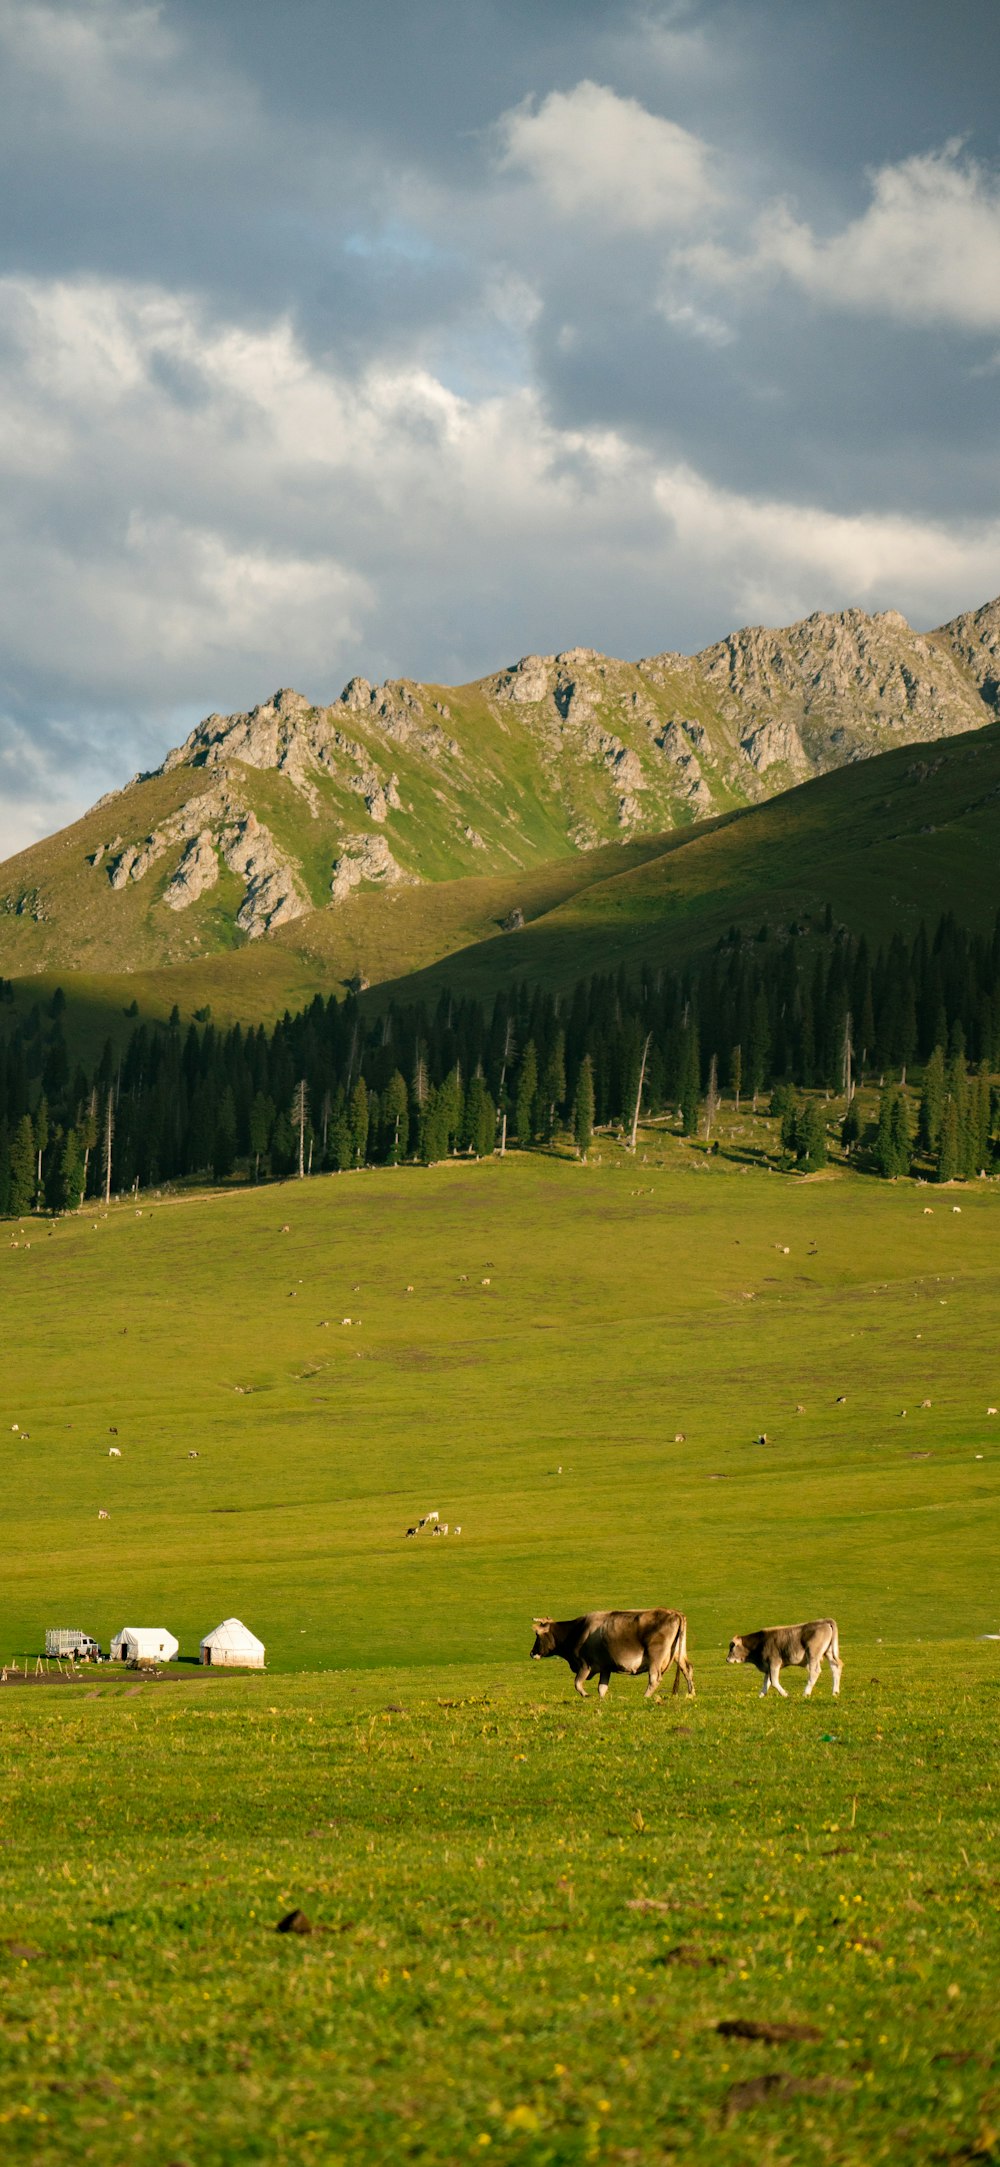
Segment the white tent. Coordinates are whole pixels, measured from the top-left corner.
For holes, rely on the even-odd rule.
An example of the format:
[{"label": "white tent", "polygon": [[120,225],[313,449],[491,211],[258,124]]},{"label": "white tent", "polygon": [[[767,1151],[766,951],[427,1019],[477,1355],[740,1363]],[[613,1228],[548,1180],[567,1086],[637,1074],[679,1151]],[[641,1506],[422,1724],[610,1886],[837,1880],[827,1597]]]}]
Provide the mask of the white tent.
[{"label": "white tent", "polygon": [[126,1627],[111,1641],[110,1654],[113,1661],[152,1663],[174,1660],[177,1656],[179,1644],[175,1636],[163,1628],[144,1628]]},{"label": "white tent", "polygon": [[265,1646],[236,1618],[229,1618],[203,1639],[200,1645],[200,1660],[203,1665],[263,1669],[265,1665]]}]

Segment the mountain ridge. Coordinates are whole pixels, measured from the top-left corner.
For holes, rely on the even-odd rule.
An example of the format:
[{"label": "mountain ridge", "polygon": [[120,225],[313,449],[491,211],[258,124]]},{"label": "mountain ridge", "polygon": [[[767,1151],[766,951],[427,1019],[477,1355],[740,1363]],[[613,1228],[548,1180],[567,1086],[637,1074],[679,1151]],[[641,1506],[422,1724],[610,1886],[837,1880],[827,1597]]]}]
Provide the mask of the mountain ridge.
[{"label": "mountain ridge", "polygon": [[818,611],[787,628],[745,627],[689,657],[668,650],[631,664],[584,647],[528,656],[464,687],[351,677],[338,700],[322,707],[286,687],[252,710],[206,716],[156,769],[103,796],[78,823],[0,865],[0,968],[8,974],[60,968],[132,970],[179,963],[314,925],[318,914],[342,910],[352,897],[488,877],[503,879],[616,843],[652,843],[889,748],[980,730],[1000,709],[1000,601],[992,601],[927,633],[914,632],[899,612]]}]

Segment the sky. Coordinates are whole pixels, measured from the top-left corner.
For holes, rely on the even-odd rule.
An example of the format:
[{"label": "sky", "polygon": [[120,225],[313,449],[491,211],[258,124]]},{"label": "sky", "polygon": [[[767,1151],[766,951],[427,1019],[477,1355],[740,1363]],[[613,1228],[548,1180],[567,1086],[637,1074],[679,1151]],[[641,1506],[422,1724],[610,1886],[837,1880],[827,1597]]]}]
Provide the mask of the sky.
[{"label": "sky", "polygon": [[901,608],[916,626],[934,625],[1000,591],[1000,18],[989,0],[612,0],[49,0],[0,0],[0,854],[24,847],[161,757],[205,713],[250,707],[287,684],[324,703],[355,673],[460,683],[528,653],[585,645],[628,657],[702,646],[744,622],[784,623],[822,607]]}]

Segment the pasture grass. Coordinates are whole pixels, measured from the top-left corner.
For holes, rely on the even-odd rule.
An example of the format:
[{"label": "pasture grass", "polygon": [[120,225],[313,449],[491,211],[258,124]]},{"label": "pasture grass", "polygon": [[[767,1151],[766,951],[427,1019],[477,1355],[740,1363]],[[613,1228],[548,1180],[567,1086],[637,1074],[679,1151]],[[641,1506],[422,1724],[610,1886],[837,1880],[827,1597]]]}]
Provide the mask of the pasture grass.
[{"label": "pasture grass", "polygon": [[[636,1683],[616,1680],[607,1703],[577,1701],[563,1665],[462,1664],[316,1675],[8,1690],[2,1702],[4,1840],[0,2125],[9,2160],[182,2163],[495,2160],[517,2162],[864,2162],[997,2157],[996,1662],[985,1650],[938,1640],[929,1651],[849,1645],[843,1699],[802,1701],[796,1673],[788,1703],[759,1700],[754,1678],[702,1653],[697,1700],[646,1704]],[[720,2035],[718,2024],[743,2019],[811,2027],[817,2036],[769,2043]],[[294,1905],[315,1929],[303,1937],[273,1931]]]},{"label": "pasture grass", "polygon": [[[48,1623],[109,1635],[124,1623],[169,1625],[188,1660],[158,1684],[111,1677],[0,1688],[0,2111],[8,2157],[37,2163],[400,2160],[847,2162],[1000,2157],[995,2038],[997,1648],[976,1636],[996,1631],[998,1194],[988,1182],[948,1191],[839,1174],[806,1180],[670,1152],[650,1131],[635,1162],[606,1144],[589,1167],[529,1156],[159,1200],[11,1227],[0,1251],[5,1556],[0,1651],[36,1654]],[[532,1613],[663,1602],[685,1607],[699,1697],[647,1704],[631,1680],[582,1705],[562,1664],[527,1667]],[[840,1623],[845,1692],[760,1702],[756,1675],[723,1664],[732,1630],[832,1612]],[[201,1634],[235,1611],[268,1643],[267,1676],[207,1677],[190,1664]],[[740,2016],[814,2025],[821,2038],[770,2043],[722,2037],[714,2026]],[[432,1506],[463,1535],[405,1540],[405,1528]],[[298,1904],[318,1931],[279,1937],[275,1921]]]}]

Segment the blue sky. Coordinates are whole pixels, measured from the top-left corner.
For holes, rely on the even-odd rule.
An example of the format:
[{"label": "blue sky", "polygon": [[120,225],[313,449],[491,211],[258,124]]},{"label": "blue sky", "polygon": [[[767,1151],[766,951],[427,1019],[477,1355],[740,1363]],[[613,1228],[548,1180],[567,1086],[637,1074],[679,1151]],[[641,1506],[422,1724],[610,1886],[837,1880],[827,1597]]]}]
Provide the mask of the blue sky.
[{"label": "blue sky", "polygon": [[0,851],[20,847],[163,753],[203,713],[254,704],[284,682],[328,700],[354,671],[461,681],[532,650],[585,644],[628,655],[697,647],[744,621],[783,622],[821,606],[897,607],[927,626],[1000,590],[1000,124],[995,93],[1000,37],[994,0],[959,0],[946,12],[921,0],[749,0],[630,5],[584,0],[283,0],[280,10],[249,0],[0,0]]}]

